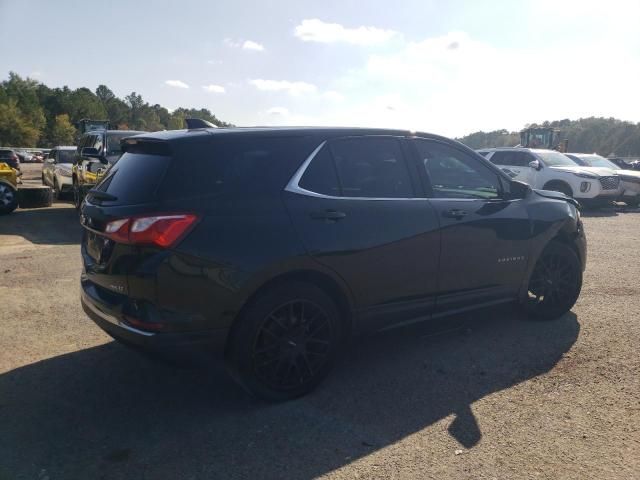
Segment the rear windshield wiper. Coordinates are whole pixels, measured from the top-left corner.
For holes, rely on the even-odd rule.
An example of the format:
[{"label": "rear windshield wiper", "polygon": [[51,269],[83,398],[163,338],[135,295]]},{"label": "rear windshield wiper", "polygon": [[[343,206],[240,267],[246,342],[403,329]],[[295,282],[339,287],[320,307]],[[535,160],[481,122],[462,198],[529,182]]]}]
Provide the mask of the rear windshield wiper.
[{"label": "rear windshield wiper", "polygon": [[105,192],[93,189],[92,189],[88,191],[88,194],[91,194],[93,198],[100,200],[107,201],[116,201],[118,198],[115,196]]}]

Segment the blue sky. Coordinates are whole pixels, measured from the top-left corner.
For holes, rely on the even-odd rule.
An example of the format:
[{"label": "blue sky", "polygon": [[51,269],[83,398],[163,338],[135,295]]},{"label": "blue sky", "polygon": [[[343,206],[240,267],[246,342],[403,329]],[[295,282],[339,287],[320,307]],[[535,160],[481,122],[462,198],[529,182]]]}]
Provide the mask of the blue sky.
[{"label": "blue sky", "polygon": [[136,90],[147,101],[169,107],[207,107],[221,119],[240,125],[314,124],[401,127],[455,136],[478,130],[518,129],[528,122],[596,115],[640,122],[640,1],[614,0],[599,2],[569,0],[505,1],[332,1],[144,1],[0,0],[0,70],[5,78],[11,70],[53,86],[90,87],[105,83],[120,97]]}]

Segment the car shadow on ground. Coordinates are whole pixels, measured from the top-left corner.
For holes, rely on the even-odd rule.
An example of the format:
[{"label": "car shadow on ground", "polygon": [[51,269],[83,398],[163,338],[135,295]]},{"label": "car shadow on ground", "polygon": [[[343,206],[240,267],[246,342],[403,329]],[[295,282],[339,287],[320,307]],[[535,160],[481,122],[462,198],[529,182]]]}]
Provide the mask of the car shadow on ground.
[{"label": "car shadow on ground", "polygon": [[181,370],[147,359],[113,342],[31,364],[0,375],[0,421],[3,445],[0,449],[0,478],[35,478],[44,472],[52,478],[150,478],[157,479],[194,478],[274,478],[309,479],[330,472],[404,438],[452,415],[448,432],[462,447],[471,448],[482,440],[482,432],[470,406],[479,399],[550,371],[575,342],[580,328],[575,315],[569,314],[554,322],[526,322],[510,310],[475,318],[464,328],[437,335],[429,327],[384,333],[354,342],[325,383],[309,396],[283,404],[266,404],[246,396],[221,370]]},{"label": "car shadow on ground", "polygon": [[13,235],[22,237],[35,244],[63,245],[68,244],[80,244],[82,232],[77,212],[72,208],[55,203],[53,207],[32,209],[18,209],[9,215],[0,218],[0,235]]}]

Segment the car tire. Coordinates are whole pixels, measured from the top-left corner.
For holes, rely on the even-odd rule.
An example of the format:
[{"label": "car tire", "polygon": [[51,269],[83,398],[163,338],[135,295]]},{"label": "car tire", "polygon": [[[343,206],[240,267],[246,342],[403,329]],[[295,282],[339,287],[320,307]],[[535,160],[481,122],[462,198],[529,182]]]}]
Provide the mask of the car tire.
[{"label": "car tire", "polygon": [[53,186],[54,198],[58,200],[62,199],[63,195],[63,194],[60,188],[59,183],[56,176],[54,176],[53,182]]},{"label": "car tire", "polygon": [[73,203],[75,208],[79,213],[82,201],[80,193],[80,188],[78,184],[76,179],[74,177],[72,189],[73,201]]},{"label": "car tire", "polygon": [[0,214],[8,214],[14,211],[18,206],[18,199],[17,190],[13,186],[3,182],[0,182]]},{"label": "car tire", "polygon": [[18,203],[21,208],[42,208],[51,206],[52,202],[52,191],[50,187],[46,186],[30,186],[28,187],[22,187],[18,189]]},{"label": "car tire", "polygon": [[526,297],[524,301],[524,309],[530,318],[538,320],[552,320],[560,317],[566,313],[573,307],[579,296],[582,285],[582,266],[577,254],[572,248],[558,241],[551,241],[545,248],[537,261],[528,281]]},{"label": "car tire", "polygon": [[232,329],[226,351],[227,364],[234,379],[252,395],[268,401],[282,401],[299,397],[313,390],[327,375],[339,350],[342,338],[342,324],[340,314],[335,302],[322,290],[314,285],[298,282],[290,282],[275,286],[260,294],[244,308]]}]

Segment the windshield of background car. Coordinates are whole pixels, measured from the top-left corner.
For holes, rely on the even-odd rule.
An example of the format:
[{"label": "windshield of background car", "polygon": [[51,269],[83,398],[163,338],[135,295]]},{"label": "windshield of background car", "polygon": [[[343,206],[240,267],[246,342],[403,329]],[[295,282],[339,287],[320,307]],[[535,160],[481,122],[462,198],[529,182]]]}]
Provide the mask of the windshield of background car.
[{"label": "windshield of background car", "polygon": [[132,135],[132,132],[124,131],[122,133],[108,134],[107,137],[107,143],[106,156],[117,156],[121,155],[122,151],[120,143],[122,139]]},{"label": "windshield of background car", "polygon": [[75,150],[59,150],[58,153],[58,163],[72,163],[74,162],[75,154]]},{"label": "windshield of background car", "polygon": [[590,166],[595,167],[603,167],[617,170],[621,168],[605,158],[598,155],[585,155],[580,157],[583,160]]},{"label": "windshield of background car", "polygon": [[566,156],[561,153],[552,151],[546,152],[542,152],[536,151],[535,153],[540,157],[541,157],[545,164],[549,166],[570,166],[575,167],[576,163],[572,160]]}]

